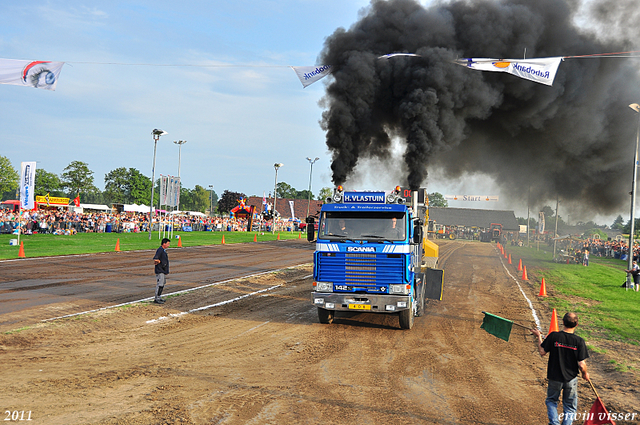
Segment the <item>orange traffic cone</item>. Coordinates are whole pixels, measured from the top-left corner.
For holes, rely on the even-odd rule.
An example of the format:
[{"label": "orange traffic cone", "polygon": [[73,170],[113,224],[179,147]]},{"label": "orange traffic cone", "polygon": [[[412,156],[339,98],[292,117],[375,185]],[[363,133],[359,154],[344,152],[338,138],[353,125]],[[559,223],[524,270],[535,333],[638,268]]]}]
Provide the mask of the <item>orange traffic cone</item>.
[{"label": "orange traffic cone", "polygon": [[547,296],[545,280],[543,276],[541,283],[541,286],[540,291],[538,296],[541,297],[545,297]]},{"label": "orange traffic cone", "polygon": [[523,266],[523,270],[522,279],[524,281],[528,281],[527,270],[526,271],[526,266]]},{"label": "orange traffic cone", "polygon": [[299,232],[298,239],[301,239],[301,232]]},{"label": "orange traffic cone", "polygon": [[523,270],[522,259],[520,259],[519,262],[517,269],[517,271],[521,271]]},{"label": "orange traffic cone", "polygon": [[221,244],[225,244],[225,239],[224,235],[222,235],[222,239]]},{"label": "orange traffic cone", "polygon": [[280,233],[278,233],[277,238],[277,240],[280,240]]},{"label": "orange traffic cone", "polygon": [[19,251],[19,255],[18,253],[19,258],[26,258],[24,250],[23,241],[21,241]]},{"label": "orange traffic cone", "polygon": [[504,257],[505,259],[508,258],[506,251],[504,251]]},{"label": "orange traffic cone", "polygon": [[119,239],[118,237],[115,247],[115,252],[119,252],[121,251],[120,248],[120,244]]},{"label": "orange traffic cone", "polygon": [[508,264],[512,264],[511,254],[509,254],[508,259]]},{"label": "orange traffic cone", "polygon": [[258,233],[254,234],[254,240],[252,241],[257,242],[257,234]]},{"label": "orange traffic cone", "polygon": [[183,247],[181,239],[181,236],[178,236],[178,247]]},{"label": "orange traffic cone", "polygon": [[548,335],[552,332],[559,332],[558,322],[556,309],[553,309],[551,321]]}]

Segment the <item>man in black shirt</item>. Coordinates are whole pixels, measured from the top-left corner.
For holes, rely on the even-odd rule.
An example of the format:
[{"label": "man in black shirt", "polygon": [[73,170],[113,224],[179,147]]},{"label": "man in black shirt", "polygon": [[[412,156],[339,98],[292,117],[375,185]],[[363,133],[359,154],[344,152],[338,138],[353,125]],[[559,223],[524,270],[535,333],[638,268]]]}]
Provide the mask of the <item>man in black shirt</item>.
[{"label": "man in black shirt", "polygon": [[161,242],[161,246],[157,250],[155,256],[153,257],[155,266],[156,282],[157,282],[154,302],[162,305],[165,301],[160,297],[166,281],[166,275],[169,274],[169,260],[166,251],[170,244],[170,239],[164,238]]},{"label": "man in black shirt", "polygon": [[541,357],[550,352],[547,371],[548,385],[546,402],[549,424],[560,425],[557,409],[561,391],[563,398],[563,417],[562,425],[571,425],[576,416],[578,401],[578,394],[577,390],[578,382],[577,376],[579,371],[585,380],[590,380],[585,360],[589,357],[584,339],[574,334],[574,330],[578,324],[578,316],[574,313],[566,313],[563,318],[564,330],[559,332],[551,332],[544,341],[539,329],[533,329],[532,333],[537,336],[538,350]]}]

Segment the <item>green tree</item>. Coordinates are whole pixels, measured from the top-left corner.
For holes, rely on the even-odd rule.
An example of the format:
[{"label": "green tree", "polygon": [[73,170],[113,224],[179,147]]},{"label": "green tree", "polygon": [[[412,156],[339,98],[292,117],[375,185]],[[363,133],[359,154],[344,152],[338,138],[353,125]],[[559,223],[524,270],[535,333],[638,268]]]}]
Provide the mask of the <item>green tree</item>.
[{"label": "green tree", "polygon": [[121,167],[111,171],[105,175],[104,179],[105,183],[105,189],[104,194],[106,199],[107,199],[112,203],[130,203],[127,194],[129,186],[129,173],[127,169],[123,167]]},{"label": "green tree", "polygon": [[43,169],[37,168],[35,178],[35,194],[40,196],[44,196],[49,193],[52,196],[64,196],[64,192],[62,190],[62,183],[58,175],[54,173],[48,172]]},{"label": "green tree", "polygon": [[151,196],[151,179],[143,174],[138,170],[134,168],[129,168],[128,172],[129,176],[129,181],[127,194],[130,202],[138,204],[148,204]]},{"label": "green tree", "polygon": [[218,201],[218,211],[222,213],[223,212],[227,213],[236,206],[238,205],[238,201],[240,198],[244,198],[247,196],[243,193],[227,191],[226,189]]},{"label": "green tree", "polygon": [[311,196],[310,199],[313,200],[315,199],[312,193],[307,189],[300,191],[296,191],[295,197],[293,198],[298,199],[309,199],[309,196]]},{"label": "green tree", "polygon": [[295,197],[297,193],[296,189],[291,186],[285,182],[279,182],[277,185],[277,191],[276,191],[278,198],[287,198],[291,199],[295,198]]},{"label": "green tree", "polygon": [[428,195],[429,199],[429,206],[432,207],[448,207],[448,202],[441,193],[437,192],[435,192]]},{"label": "green tree", "polygon": [[318,196],[318,200],[322,200],[322,201],[326,200],[326,198],[330,197],[333,195],[333,191],[331,188],[327,187],[324,187],[320,189]]},{"label": "green tree", "polygon": [[198,211],[203,213],[209,208],[210,204],[210,192],[200,185],[196,185],[192,193],[192,211]]},{"label": "green tree", "polygon": [[72,198],[79,194],[81,195],[94,194],[99,191],[94,185],[93,171],[91,171],[86,163],[79,161],[73,161],[64,169],[61,178],[62,184],[65,189],[68,196]]},{"label": "green tree", "polygon": [[151,180],[134,168],[128,168],[121,167],[111,171],[105,175],[105,189],[104,194],[107,202],[133,204],[148,204],[151,192]]},{"label": "green tree", "polygon": [[618,215],[616,219],[614,221],[611,226],[612,229],[621,230],[623,229],[624,225],[624,221],[622,216],[620,215]]},{"label": "green tree", "polygon": [[7,157],[0,155],[0,193],[8,192],[12,192],[16,190],[19,184],[19,173],[12,165],[10,161]]}]

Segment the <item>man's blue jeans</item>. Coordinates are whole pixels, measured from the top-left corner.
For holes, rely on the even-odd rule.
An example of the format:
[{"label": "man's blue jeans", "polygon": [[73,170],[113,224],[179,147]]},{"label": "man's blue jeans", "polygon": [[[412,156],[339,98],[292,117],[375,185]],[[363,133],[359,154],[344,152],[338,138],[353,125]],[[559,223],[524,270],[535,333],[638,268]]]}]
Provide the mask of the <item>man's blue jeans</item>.
[{"label": "man's blue jeans", "polygon": [[558,402],[562,390],[563,410],[563,418],[562,425],[571,425],[576,415],[578,403],[578,393],[577,389],[578,383],[578,376],[569,382],[562,382],[550,380],[548,382],[547,397],[545,401],[547,408],[549,423],[553,425],[560,425],[557,409]]}]

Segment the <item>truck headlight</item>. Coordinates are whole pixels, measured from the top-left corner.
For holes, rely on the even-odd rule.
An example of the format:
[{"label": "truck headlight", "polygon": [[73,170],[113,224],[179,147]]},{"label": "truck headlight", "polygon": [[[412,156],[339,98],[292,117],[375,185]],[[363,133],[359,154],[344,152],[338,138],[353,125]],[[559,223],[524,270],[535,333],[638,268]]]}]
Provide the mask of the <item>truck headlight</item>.
[{"label": "truck headlight", "polygon": [[316,291],[319,292],[333,292],[333,283],[331,282],[316,282]]},{"label": "truck headlight", "polygon": [[409,295],[410,285],[403,284],[401,285],[390,285],[390,294],[396,294]]}]

